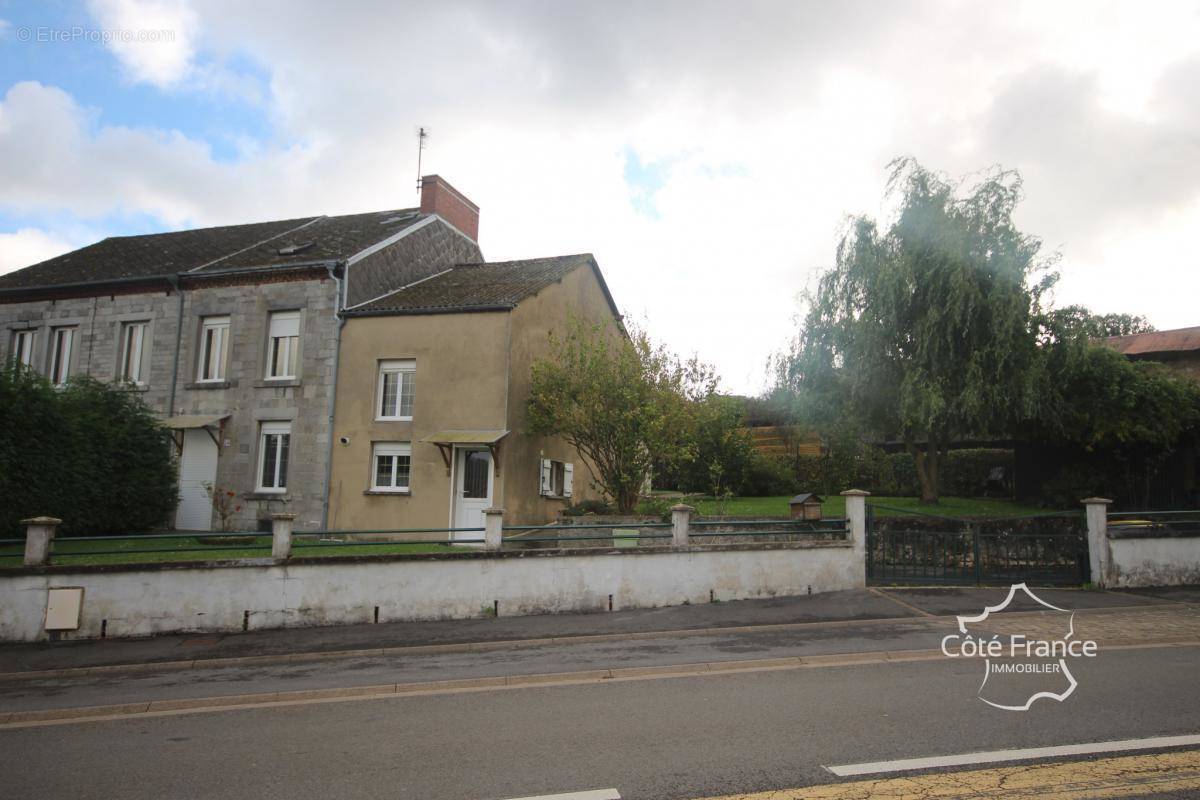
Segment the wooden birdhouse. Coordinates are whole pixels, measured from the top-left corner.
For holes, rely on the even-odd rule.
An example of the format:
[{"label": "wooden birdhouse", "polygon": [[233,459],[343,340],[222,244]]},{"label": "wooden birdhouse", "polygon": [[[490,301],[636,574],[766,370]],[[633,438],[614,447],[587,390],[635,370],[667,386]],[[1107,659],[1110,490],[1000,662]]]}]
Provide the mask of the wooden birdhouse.
[{"label": "wooden birdhouse", "polygon": [[812,493],[803,493],[795,496],[789,502],[791,519],[819,521],[822,515],[821,509],[822,497]]}]

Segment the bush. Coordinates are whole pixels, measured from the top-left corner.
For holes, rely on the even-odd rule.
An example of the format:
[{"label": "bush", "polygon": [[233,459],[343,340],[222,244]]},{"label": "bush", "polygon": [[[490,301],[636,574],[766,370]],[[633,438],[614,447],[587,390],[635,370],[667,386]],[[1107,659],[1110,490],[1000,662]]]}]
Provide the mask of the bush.
[{"label": "bush", "polygon": [[790,494],[796,490],[795,475],[787,457],[773,456],[757,452],[753,452],[748,460],[745,476],[738,492],[743,496],[763,497]]},{"label": "bush", "polygon": [[615,508],[603,500],[593,499],[589,499],[569,506],[560,513],[565,516],[583,516],[588,514],[603,515],[610,515],[615,513]]},{"label": "bush", "polygon": [[[845,449],[820,456],[800,456],[795,459],[790,491],[811,491],[832,496],[848,488],[860,488],[882,496],[920,496],[920,486],[912,456],[908,452],[885,454],[876,447],[863,446],[847,455]],[[977,448],[950,451],[940,465],[940,492],[947,496],[973,497],[982,495],[989,472],[996,466],[1004,467],[1011,483],[1014,460],[1013,450]]]},{"label": "bush", "polygon": [[0,528],[7,536],[20,533],[20,519],[44,514],[63,519],[62,531],[73,536],[149,530],[164,525],[178,502],[177,477],[170,439],[137,393],[88,378],[73,378],[65,389],[57,390],[30,369],[9,366],[0,370],[0,521]]}]

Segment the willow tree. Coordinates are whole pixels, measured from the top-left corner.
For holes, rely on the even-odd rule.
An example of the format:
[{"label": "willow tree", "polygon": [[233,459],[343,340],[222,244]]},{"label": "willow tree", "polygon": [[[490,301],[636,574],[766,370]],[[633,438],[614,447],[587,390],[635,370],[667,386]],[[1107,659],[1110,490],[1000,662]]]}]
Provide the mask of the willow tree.
[{"label": "willow tree", "polygon": [[1042,369],[1036,339],[1040,295],[1056,280],[1048,259],[1039,258],[1041,240],[1021,232],[1011,219],[1022,194],[1018,173],[993,168],[966,189],[908,159],[893,161],[887,192],[897,211],[886,228],[867,217],[852,218],[836,250],[836,266],[821,277],[794,348],[783,369],[784,377],[812,410],[880,436],[900,438],[914,458],[924,504],[938,502],[941,460],[948,445],[956,440],[1007,431],[1015,421],[1036,415]]}]

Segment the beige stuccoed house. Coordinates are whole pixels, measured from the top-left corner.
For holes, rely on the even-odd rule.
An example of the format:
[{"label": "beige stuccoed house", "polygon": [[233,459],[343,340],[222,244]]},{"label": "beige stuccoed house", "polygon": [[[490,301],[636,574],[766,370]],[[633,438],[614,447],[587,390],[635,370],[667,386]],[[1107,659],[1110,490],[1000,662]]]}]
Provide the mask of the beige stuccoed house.
[{"label": "beige stuccoed house", "polygon": [[[571,317],[620,325],[620,315],[593,256],[587,254],[506,262],[462,264],[345,311],[333,429],[337,442],[332,451],[329,528],[343,530],[482,528],[484,508],[503,507],[508,524],[547,522],[567,505],[598,496],[592,472],[577,451],[560,438],[532,435],[526,413],[533,362],[551,350],[550,333],[564,330]],[[455,533],[448,537],[477,538],[479,533]]]}]

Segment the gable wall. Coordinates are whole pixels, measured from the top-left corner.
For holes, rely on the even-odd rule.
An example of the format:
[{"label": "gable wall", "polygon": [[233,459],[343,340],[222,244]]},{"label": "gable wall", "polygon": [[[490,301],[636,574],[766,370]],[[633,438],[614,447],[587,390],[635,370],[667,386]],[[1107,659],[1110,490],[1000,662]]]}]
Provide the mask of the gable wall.
[{"label": "gable wall", "polygon": [[483,260],[478,245],[439,220],[435,220],[379,251],[350,265],[348,269],[347,305],[351,306],[373,299],[399,288],[442,271],[457,263],[476,263]]}]

